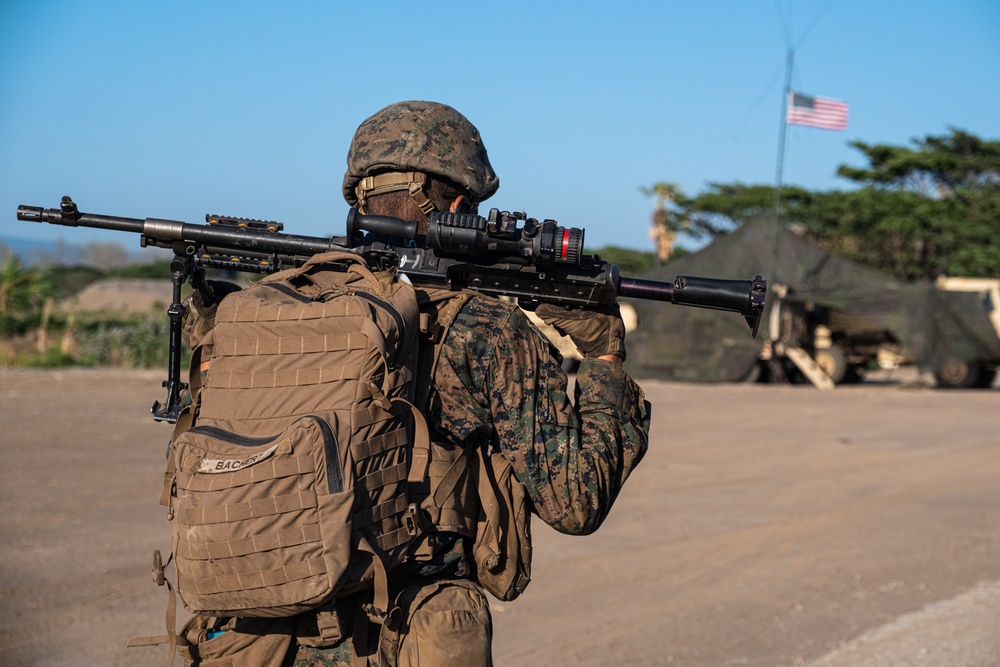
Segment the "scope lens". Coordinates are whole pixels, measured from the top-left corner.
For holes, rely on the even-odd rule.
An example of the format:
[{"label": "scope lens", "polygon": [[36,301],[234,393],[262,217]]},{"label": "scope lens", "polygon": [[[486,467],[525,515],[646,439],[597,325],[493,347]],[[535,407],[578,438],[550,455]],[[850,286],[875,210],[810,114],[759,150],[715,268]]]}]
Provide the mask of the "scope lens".
[{"label": "scope lens", "polygon": [[579,228],[570,228],[556,227],[556,250],[555,257],[557,263],[576,265],[580,264],[583,252],[584,230]]}]

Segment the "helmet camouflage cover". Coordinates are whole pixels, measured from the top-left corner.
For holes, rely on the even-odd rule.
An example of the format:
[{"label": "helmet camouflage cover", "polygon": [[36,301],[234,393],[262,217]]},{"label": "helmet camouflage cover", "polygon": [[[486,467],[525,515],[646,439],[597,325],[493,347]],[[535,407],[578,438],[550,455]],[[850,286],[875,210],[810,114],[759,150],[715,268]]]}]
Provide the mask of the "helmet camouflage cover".
[{"label": "helmet camouflage cover", "polygon": [[358,203],[356,187],[365,177],[387,172],[415,172],[442,177],[464,188],[478,201],[483,201],[495,193],[499,186],[499,179],[492,168],[478,130],[468,119],[452,107],[439,103],[423,101],[404,101],[387,106],[364,121],[354,135],[347,157],[347,170],[343,183],[343,196],[352,207]]}]

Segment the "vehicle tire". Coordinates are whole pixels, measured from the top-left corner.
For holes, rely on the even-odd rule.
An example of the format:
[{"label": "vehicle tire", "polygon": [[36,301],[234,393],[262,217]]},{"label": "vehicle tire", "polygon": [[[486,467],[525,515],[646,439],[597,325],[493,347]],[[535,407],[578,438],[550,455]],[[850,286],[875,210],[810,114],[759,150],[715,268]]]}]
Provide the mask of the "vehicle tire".
[{"label": "vehicle tire", "polygon": [[987,372],[981,363],[949,359],[934,371],[934,375],[938,388],[947,389],[962,389],[979,387],[983,376]]},{"label": "vehicle tire", "polygon": [[816,350],[813,356],[815,361],[830,378],[834,384],[840,384],[844,381],[849,369],[843,350],[837,346],[828,347]]}]

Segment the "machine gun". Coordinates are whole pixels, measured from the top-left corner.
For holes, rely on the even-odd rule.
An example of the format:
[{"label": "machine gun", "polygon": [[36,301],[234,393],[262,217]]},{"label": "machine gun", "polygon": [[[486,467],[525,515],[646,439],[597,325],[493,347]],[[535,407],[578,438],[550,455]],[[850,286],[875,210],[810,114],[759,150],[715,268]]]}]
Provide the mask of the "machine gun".
[{"label": "machine gun", "polygon": [[287,267],[299,266],[315,254],[336,250],[358,253],[374,268],[394,267],[414,284],[473,290],[492,295],[517,297],[519,305],[530,310],[541,303],[561,304],[569,308],[614,304],[619,297],[645,299],[734,312],[744,316],[755,337],[766,298],[766,281],[757,275],[753,280],[727,280],[679,276],[671,283],[622,277],[617,266],[583,253],[584,229],[563,227],[553,220],[538,221],[525,215],[492,209],[487,217],[471,214],[429,213],[426,231],[422,234],[415,223],[385,216],[363,215],[352,209],[347,218],[347,237],[329,238],[284,234],[283,223],[212,215],[206,215],[206,225],[151,218],[138,219],[81,213],[70,197],[63,197],[59,209],[19,205],[18,220],[123,231],[140,234],[140,246],[167,248],[174,252],[171,268],[173,298],[167,312],[171,322],[166,403],[153,403],[153,419],[175,423],[181,407],[181,393],[187,386],[181,380],[182,286],[188,281],[212,302],[205,280],[205,267],[259,273],[273,273]]}]

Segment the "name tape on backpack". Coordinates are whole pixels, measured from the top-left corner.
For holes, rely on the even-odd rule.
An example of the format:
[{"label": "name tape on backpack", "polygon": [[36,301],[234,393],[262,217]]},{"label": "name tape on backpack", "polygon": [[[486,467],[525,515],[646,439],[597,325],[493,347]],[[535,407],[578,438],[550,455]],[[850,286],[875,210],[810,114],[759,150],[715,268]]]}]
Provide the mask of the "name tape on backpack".
[{"label": "name tape on backpack", "polygon": [[254,464],[272,455],[278,449],[278,443],[263,451],[243,459],[205,459],[201,462],[197,472],[202,473],[223,473],[236,471]]}]

